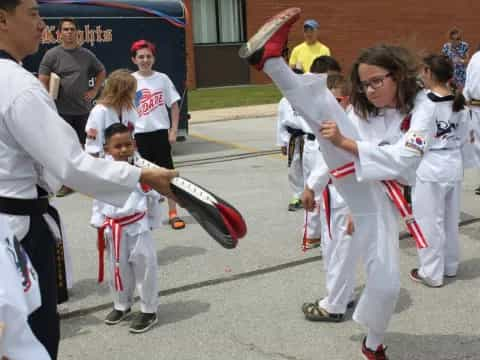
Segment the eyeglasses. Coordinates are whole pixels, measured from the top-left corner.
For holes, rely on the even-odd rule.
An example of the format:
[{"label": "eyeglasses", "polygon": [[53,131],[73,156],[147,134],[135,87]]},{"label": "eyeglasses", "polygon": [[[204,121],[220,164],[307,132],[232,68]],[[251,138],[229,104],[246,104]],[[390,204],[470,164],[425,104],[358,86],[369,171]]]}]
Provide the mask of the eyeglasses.
[{"label": "eyeglasses", "polygon": [[385,75],[379,76],[376,77],[368,81],[362,81],[357,89],[358,93],[366,93],[369,87],[370,87],[375,90],[381,88],[384,84],[384,80],[392,75],[391,73],[386,73]]}]

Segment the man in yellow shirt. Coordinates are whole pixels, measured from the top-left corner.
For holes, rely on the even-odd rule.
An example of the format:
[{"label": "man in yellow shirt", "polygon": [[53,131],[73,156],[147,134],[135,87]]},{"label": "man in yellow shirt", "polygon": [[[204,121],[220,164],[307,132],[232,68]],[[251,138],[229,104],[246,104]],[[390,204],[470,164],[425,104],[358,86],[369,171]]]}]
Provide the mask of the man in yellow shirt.
[{"label": "man in yellow shirt", "polygon": [[305,41],[294,48],[291,54],[289,64],[291,68],[295,68],[303,70],[304,73],[309,72],[312,63],[317,57],[325,55],[330,55],[330,49],[322,43],[318,41],[318,33],[319,25],[317,21],[312,19],[304,21],[304,37]]}]

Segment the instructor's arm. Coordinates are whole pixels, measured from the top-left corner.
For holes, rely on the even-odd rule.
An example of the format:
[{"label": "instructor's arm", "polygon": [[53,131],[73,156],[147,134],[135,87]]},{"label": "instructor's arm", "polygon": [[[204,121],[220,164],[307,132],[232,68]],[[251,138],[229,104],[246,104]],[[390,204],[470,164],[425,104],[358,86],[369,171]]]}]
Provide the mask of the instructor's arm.
[{"label": "instructor's arm", "polygon": [[[140,169],[123,162],[117,162],[94,158],[83,151],[74,131],[57,113],[53,102],[47,92],[38,87],[27,90],[17,97],[7,114],[4,121],[12,136],[36,162],[42,165],[66,185],[82,193],[90,195],[102,201],[118,206],[122,206],[139,181],[144,181],[162,194],[171,196],[171,191],[168,183],[178,173],[174,171],[163,169]],[[37,126],[40,120],[43,126]]]}]

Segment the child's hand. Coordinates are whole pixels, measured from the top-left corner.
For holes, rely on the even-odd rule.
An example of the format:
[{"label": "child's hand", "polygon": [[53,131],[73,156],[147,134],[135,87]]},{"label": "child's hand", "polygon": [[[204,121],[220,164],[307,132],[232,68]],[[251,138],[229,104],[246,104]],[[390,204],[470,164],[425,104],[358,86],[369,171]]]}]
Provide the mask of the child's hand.
[{"label": "child's hand", "polygon": [[346,234],[348,235],[352,235],[354,231],[354,226],[353,219],[350,213],[347,218],[347,227]]},{"label": "child's hand", "polygon": [[324,121],[320,127],[320,135],[324,138],[330,141],[336,146],[340,145],[344,138],[339,129],[338,128],[337,124],[333,121]]},{"label": "child's hand", "polygon": [[313,211],[315,207],[315,198],[314,200],[315,195],[313,190],[306,187],[302,195],[302,203],[305,210],[309,211]]}]

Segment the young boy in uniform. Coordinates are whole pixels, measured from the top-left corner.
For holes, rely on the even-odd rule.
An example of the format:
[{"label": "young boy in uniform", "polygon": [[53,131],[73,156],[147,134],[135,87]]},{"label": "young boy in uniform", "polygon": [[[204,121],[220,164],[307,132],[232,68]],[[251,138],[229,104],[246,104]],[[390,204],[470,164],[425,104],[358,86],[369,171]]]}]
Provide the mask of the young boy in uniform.
[{"label": "young boy in uniform", "polygon": [[[139,184],[129,197],[123,207],[118,207],[95,200],[92,215],[91,224],[98,229],[98,244],[100,265],[99,270],[99,281],[103,281],[103,251],[106,242],[110,279],[109,283],[114,303],[114,309],[105,317],[105,323],[109,325],[118,324],[130,314],[135,287],[137,287],[140,297],[141,312],[134,318],[130,327],[130,333],[141,333],[147,331],[157,322],[158,293],[156,252],[151,230],[160,224],[159,201],[160,195],[148,187]],[[105,153],[112,157],[115,161],[129,162],[135,152],[135,144],[130,131],[124,124],[114,123],[105,129]]]},{"label": "young boy in uniform", "polygon": [[[326,279],[326,286],[327,294],[323,299],[313,302],[304,303],[301,307],[307,320],[314,321],[339,322],[343,320],[346,310],[354,305],[352,300],[354,291],[356,262],[352,255],[356,252],[349,249],[357,245],[352,237],[353,233],[353,224],[348,207],[344,200],[329,179],[329,171],[320,152],[318,152],[314,168],[307,180],[305,190],[302,198],[307,209],[311,208],[316,199],[322,199],[322,223],[323,227],[322,236],[322,250]],[[338,74],[332,74],[327,77],[327,86],[346,112],[352,111],[349,101],[349,87],[345,78]]]}]

